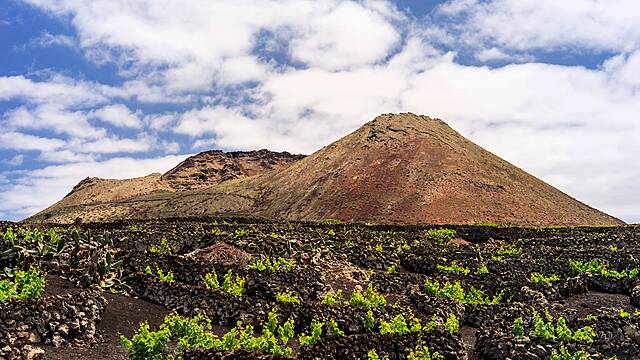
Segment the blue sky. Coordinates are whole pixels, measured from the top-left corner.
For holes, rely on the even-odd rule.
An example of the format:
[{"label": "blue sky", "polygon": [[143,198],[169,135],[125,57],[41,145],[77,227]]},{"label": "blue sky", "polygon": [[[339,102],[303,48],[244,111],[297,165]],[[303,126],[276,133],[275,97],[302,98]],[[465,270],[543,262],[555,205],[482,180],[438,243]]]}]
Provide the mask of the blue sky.
[{"label": "blue sky", "polygon": [[207,149],[238,150],[264,148],[308,154],[353,130],[381,113],[406,111],[440,117],[473,141],[577,198],[629,222],[640,222],[640,169],[635,158],[640,151],[640,122],[640,7],[635,0],[580,0],[318,1],[259,0],[229,1],[153,1],[6,0],[0,12],[0,219],[22,219],[64,196],[75,183],[87,176],[123,178],[165,171],[190,154]]}]

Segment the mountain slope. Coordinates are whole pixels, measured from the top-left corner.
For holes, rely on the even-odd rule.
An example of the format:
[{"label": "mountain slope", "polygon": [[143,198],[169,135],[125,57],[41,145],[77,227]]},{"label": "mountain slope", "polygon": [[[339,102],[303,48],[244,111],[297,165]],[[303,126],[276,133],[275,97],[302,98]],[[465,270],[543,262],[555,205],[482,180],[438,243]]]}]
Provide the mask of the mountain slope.
[{"label": "mountain slope", "polygon": [[202,188],[225,181],[256,175],[263,172],[279,168],[301,159],[304,155],[293,155],[285,152],[278,153],[263,149],[258,151],[240,152],[225,152],[217,150],[203,152],[188,158],[174,168],[162,175],[161,179],[177,190],[185,190]]},{"label": "mountain slope", "polygon": [[[303,155],[293,155],[286,152],[275,152],[264,150],[241,152],[225,152],[218,150],[204,152],[191,156],[164,174],[155,173],[142,177],[130,179],[104,179],[93,177],[89,177],[80,181],[63,199],[28,219],[35,221],[43,221],[47,220],[65,222],[74,221],[74,212],[82,212],[90,206],[104,208],[100,212],[104,218],[118,218],[129,213],[126,209],[120,212],[117,207],[110,208],[110,204],[129,200],[141,196],[157,193],[170,193],[183,190],[205,188],[228,180],[241,178],[258,174],[285,166],[304,157]],[[94,216],[89,212],[88,217]]]},{"label": "mountain slope", "polygon": [[108,213],[116,211],[122,217],[155,217],[218,214],[256,215],[265,217],[304,220],[335,218],[346,221],[411,224],[420,223],[473,223],[483,221],[513,224],[544,225],[614,225],[623,223],[572,198],[467,140],[440,120],[411,114],[384,114],[343,138],[290,166],[255,176],[223,182],[216,186],[172,193],[150,194],[104,205],[70,209],[62,216],[55,216],[58,221],[78,215],[90,219],[109,219]]}]

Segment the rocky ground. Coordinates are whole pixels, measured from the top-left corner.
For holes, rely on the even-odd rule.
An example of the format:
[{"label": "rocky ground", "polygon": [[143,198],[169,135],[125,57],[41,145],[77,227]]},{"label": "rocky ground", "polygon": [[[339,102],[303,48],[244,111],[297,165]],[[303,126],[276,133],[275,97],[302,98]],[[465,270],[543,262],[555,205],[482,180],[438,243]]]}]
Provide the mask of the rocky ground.
[{"label": "rocky ground", "polygon": [[[18,269],[37,269],[45,275],[44,293],[30,298],[10,297],[0,301],[0,358],[91,359],[133,359],[140,354],[120,344],[120,336],[142,339],[139,324],[148,321],[151,332],[144,345],[162,334],[160,325],[171,312],[187,319],[198,316],[199,325],[182,332],[173,326],[166,345],[155,348],[165,356],[173,353],[187,359],[240,359],[271,358],[328,359],[587,359],[636,359],[640,357],[640,291],[638,272],[640,228],[631,226],[603,228],[528,228],[481,226],[402,227],[253,221],[249,219],[206,219],[123,222],[58,227],[0,223],[0,267],[5,270],[0,280],[9,280]],[[313,324],[319,324],[319,335],[310,340]]]}]

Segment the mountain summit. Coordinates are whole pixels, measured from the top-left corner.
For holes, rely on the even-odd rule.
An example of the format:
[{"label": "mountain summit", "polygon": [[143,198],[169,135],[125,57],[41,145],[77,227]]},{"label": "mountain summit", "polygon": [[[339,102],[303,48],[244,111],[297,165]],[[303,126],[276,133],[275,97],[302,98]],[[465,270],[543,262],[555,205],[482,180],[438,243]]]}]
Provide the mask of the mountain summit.
[{"label": "mountain summit", "polygon": [[183,216],[220,214],[249,215],[297,220],[318,220],[334,218],[346,221],[406,224],[431,223],[466,223],[489,222],[526,225],[617,225],[623,222],[582,203],[467,140],[441,120],[409,113],[381,115],[354,132],[306,157],[271,171],[222,182],[206,187],[171,185],[178,191],[148,193],[120,201],[98,204],[75,204],[41,212],[30,219],[67,222],[80,218],[84,220],[110,220],[114,218]]}]

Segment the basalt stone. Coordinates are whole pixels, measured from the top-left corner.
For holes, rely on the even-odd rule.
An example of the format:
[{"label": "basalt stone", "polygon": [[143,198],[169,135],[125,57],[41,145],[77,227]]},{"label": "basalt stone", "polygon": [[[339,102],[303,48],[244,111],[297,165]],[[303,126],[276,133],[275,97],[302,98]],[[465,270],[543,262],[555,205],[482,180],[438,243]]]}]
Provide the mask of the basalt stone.
[{"label": "basalt stone", "polygon": [[632,305],[640,308],[640,285],[637,285],[632,289],[630,297]]},{"label": "basalt stone", "polygon": [[99,290],[85,290],[78,293],[23,300],[13,299],[0,303],[0,313],[7,314],[11,321],[1,321],[0,326],[0,358],[39,358],[41,354],[40,350],[30,345],[43,343],[58,346],[70,340],[79,339],[91,340],[95,333],[95,323],[100,321],[102,313],[107,302]]}]

